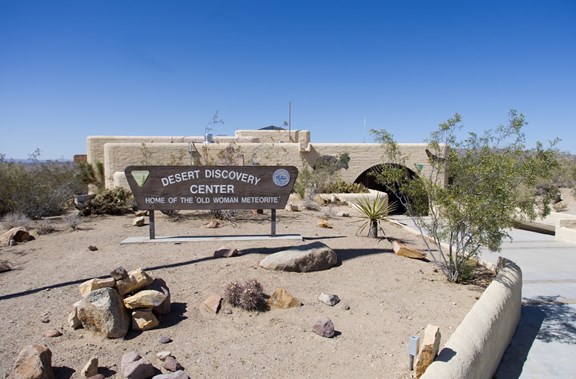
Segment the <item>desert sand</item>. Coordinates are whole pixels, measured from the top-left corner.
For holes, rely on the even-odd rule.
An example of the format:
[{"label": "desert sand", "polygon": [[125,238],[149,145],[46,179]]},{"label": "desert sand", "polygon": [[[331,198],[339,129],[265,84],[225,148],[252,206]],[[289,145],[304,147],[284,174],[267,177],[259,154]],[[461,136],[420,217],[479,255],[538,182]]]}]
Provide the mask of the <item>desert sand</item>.
[{"label": "desert sand", "polygon": [[[133,215],[86,217],[75,231],[61,218],[52,219],[56,232],[38,236],[32,225],[31,233],[36,239],[16,246],[0,248],[0,260],[10,263],[12,270],[0,274],[0,298],[2,342],[0,346],[0,375],[7,375],[19,351],[27,344],[46,344],[53,353],[52,364],[58,378],[80,377],[80,371],[92,356],[99,357],[99,372],[110,378],[120,378],[120,359],[125,352],[136,351],[160,368],[162,363],[155,355],[161,351],[170,351],[191,378],[409,378],[407,344],[410,336],[420,334],[428,324],[439,325],[444,344],[483,291],[483,286],[474,284],[466,285],[448,283],[432,262],[399,257],[394,254],[389,241],[355,235],[362,221],[348,206],[333,206],[318,211],[304,210],[297,212],[278,210],[277,234],[300,233],[305,240],[220,241],[141,244],[121,244],[127,237],[148,236],[148,227],[132,227]],[[127,270],[142,268],[153,276],[165,279],[171,291],[173,312],[163,318],[159,328],[143,332],[130,332],[125,339],[107,339],[83,329],[74,330],[66,324],[73,303],[81,299],[77,285],[88,279],[105,276],[120,265]],[[262,312],[250,312],[224,304],[223,308],[232,311],[213,314],[201,309],[200,304],[212,294],[223,294],[224,286],[234,280],[259,279],[268,295],[281,286],[302,302],[302,307]],[[189,211],[177,223],[156,211],[156,236],[244,235],[264,235],[270,232],[270,210],[259,216],[248,211],[238,212],[236,225],[223,220],[219,228],[209,229],[204,226],[212,217],[206,212]],[[299,273],[271,271],[259,267],[259,263],[266,255],[295,246],[319,241],[325,243],[338,254],[341,263],[332,269],[310,273]],[[423,249],[420,237],[393,223],[382,223],[386,236],[403,240],[413,247]],[[311,332],[313,323],[324,316],[333,321],[337,334],[334,338],[324,338]],[[241,252],[239,257],[215,259],[212,253],[222,246],[237,248]],[[320,293],[337,294],[342,301],[332,307],[318,301]],[[43,337],[47,329],[58,329],[63,335],[58,337]],[[327,215],[330,228],[318,227],[318,219]],[[173,341],[165,345],[158,342],[161,336],[170,337]],[[340,210],[353,213],[351,217],[335,217]]]}]

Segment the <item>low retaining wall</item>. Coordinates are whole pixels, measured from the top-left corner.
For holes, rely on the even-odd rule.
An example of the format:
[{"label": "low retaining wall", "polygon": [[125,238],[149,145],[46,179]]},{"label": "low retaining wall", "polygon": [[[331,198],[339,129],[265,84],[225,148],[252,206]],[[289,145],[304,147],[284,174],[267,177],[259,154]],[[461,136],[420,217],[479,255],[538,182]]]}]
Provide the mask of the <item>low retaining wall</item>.
[{"label": "low retaining wall", "polygon": [[497,275],[454,332],[435,360],[428,368],[421,378],[428,379],[458,379],[491,378],[496,371],[503,355],[513,336],[520,319],[521,305],[522,271],[514,262],[500,257],[498,265],[500,269]]}]

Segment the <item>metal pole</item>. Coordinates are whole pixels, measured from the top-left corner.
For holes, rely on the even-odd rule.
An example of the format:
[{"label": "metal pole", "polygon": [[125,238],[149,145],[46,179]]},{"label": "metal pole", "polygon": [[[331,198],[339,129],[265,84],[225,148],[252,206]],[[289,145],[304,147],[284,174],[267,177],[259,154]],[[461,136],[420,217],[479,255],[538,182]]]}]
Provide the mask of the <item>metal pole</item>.
[{"label": "metal pole", "polygon": [[152,240],[156,239],[155,238],[155,225],[154,214],[154,210],[150,210],[149,213],[149,238]]},{"label": "metal pole", "polygon": [[276,209],[271,209],[271,236],[274,237],[276,236]]}]

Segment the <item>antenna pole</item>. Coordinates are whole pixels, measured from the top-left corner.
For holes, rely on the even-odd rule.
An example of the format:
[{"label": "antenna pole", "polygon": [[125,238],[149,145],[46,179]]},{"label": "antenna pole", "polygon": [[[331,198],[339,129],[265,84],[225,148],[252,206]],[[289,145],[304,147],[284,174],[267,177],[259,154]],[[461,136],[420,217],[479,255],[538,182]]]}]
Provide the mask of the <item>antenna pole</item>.
[{"label": "antenna pole", "polygon": [[289,138],[290,142],[292,142],[291,129],[291,101],[289,101],[288,108],[288,124]]}]

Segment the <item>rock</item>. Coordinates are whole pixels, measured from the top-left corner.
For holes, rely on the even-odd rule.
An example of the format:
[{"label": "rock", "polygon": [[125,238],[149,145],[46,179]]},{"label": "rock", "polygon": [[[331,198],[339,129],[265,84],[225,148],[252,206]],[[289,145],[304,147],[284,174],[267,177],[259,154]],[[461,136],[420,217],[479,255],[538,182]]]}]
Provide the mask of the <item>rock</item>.
[{"label": "rock", "polygon": [[318,222],[318,226],[324,228],[331,228],[333,227],[329,224],[328,220],[324,219],[319,219]]},{"label": "rock", "polygon": [[401,256],[402,256],[414,259],[425,259],[426,255],[423,253],[415,249],[409,247],[402,243],[395,240],[393,241],[392,242],[392,246],[394,251],[396,255]]},{"label": "rock", "polygon": [[236,248],[232,248],[224,246],[223,246],[214,252],[214,258],[225,258],[239,256],[238,251]]},{"label": "rock", "polygon": [[210,221],[203,226],[206,228],[217,228],[221,225],[220,224],[219,222],[215,220],[212,220]]},{"label": "rock", "polygon": [[420,350],[415,360],[414,369],[416,378],[420,378],[438,354],[441,338],[441,334],[438,326],[428,324],[425,329],[423,337],[420,343]]},{"label": "rock", "polygon": [[285,210],[293,212],[298,212],[299,210],[299,209],[298,205],[294,204],[290,202],[286,205]]},{"label": "rock", "polygon": [[337,213],[337,217],[350,217],[350,213],[345,211],[341,211]]},{"label": "rock", "polygon": [[166,336],[159,336],[158,338],[158,342],[160,342],[162,344],[167,344],[173,341],[172,340],[170,337]]},{"label": "rock", "polygon": [[88,248],[90,251],[97,251],[98,249],[98,247],[93,245],[89,245]]},{"label": "rock", "polygon": [[68,315],[67,322],[68,320],[68,325],[74,329],[74,330],[79,329],[83,326],[80,320],[77,315],[77,308],[81,301],[77,301],[79,302],[74,303],[72,312]]},{"label": "rock", "polygon": [[140,210],[135,212],[135,216],[138,217],[148,216],[148,211],[146,210]]},{"label": "rock", "polygon": [[77,315],[84,328],[102,335],[108,338],[119,338],[125,336],[130,325],[130,316],[124,307],[122,299],[118,293],[113,288],[102,288],[91,292],[78,304],[77,311]]},{"label": "rock", "polygon": [[164,315],[170,313],[171,307],[171,298],[170,291],[166,283],[163,279],[159,278],[155,278],[152,283],[145,287],[144,290],[154,290],[163,293],[166,297],[164,301],[160,305],[153,307],[152,311],[157,315]]},{"label": "rock", "polygon": [[216,314],[220,309],[223,298],[219,295],[215,294],[211,294],[201,305],[201,309],[202,308]]},{"label": "rock", "polygon": [[13,240],[17,243],[25,242],[33,239],[25,228],[21,227],[15,227],[10,229],[6,232],[0,237],[0,246],[11,246],[9,241]]},{"label": "rock", "polygon": [[189,375],[185,374],[183,370],[178,370],[178,371],[171,373],[155,375],[152,379],[189,379]]},{"label": "rock", "polygon": [[16,379],[54,379],[55,377],[51,363],[52,353],[45,345],[28,345],[20,351],[12,368],[9,378]]},{"label": "rock", "polygon": [[128,277],[128,273],[127,272],[124,268],[120,266],[113,270],[110,274],[111,277],[115,279],[114,280],[118,281],[124,279],[125,279]]},{"label": "rock", "polygon": [[92,291],[100,288],[104,288],[109,287],[111,288],[115,286],[115,281],[113,278],[109,278],[101,279],[95,278],[84,282],[79,285],[79,290],[82,297],[84,297]]},{"label": "rock", "polygon": [[121,362],[120,369],[122,377],[128,379],[145,379],[154,376],[155,370],[151,363],[145,358],[141,357],[138,353],[134,352],[130,352],[123,354]]},{"label": "rock", "polygon": [[143,216],[138,216],[140,217],[135,217],[132,223],[133,226],[141,227],[145,225],[146,221],[146,218]]},{"label": "rock", "polygon": [[163,361],[169,356],[171,356],[171,352],[169,351],[161,351],[157,353],[156,352],[156,356],[162,361]]},{"label": "rock", "polygon": [[166,295],[161,292],[154,290],[142,290],[131,296],[124,298],[123,302],[125,307],[129,309],[135,309],[152,308],[160,305],[166,299]]},{"label": "rock", "polygon": [[138,330],[143,331],[153,329],[159,325],[159,321],[152,311],[151,309],[139,309],[132,312],[132,330]]},{"label": "rock", "polygon": [[300,272],[310,272],[324,270],[328,269],[338,264],[338,257],[334,251],[324,244],[319,242],[316,242],[311,244],[299,246],[293,249],[283,251],[269,255],[260,262],[260,266],[266,269],[283,271]]},{"label": "rock", "polygon": [[295,298],[286,290],[282,288],[277,288],[270,297],[267,301],[268,306],[273,309],[286,309],[295,307],[299,307],[303,304],[299,300]]},{"label": "rock", "polygon": [[147,286],[153,282],[153,278],[148,275],[145,271],[140,268],[129,272],[127,277],[123,279],[116,281],[116,286],[120,295],[123,296],[126,294],[139,290]]},{"label": "rock", "polygon": [[48,337],[50,338],[62,336],[62,334],[59,330],[55,329],[44,330],[43,335],[44,337]]},{"label": "rock", "polygon": [[0,262],[0,273],[3,272],[10,271],[11,269],[11,267],[9,263],[5,262]]},{"label": "rock", "polygon": [[81,374],[82,376],[87,378],[92,377],[98,375],[98,358],[96,357],[91,357],[90,359],[83,368],[82,367]]},{"label": "rock", "polygon": [[338,296],[333,294],[329,294],[321,293],[319,297],[319,301],[323,303],[328,305],[333,306],[340,302],[340,298]]},{"label": "rock", "polygon": [[177,361],[173,356],[168,356],[167,358],[166,356],[164,363],[162,367],[169,371],[174,372],[179,371],[177,370],[182,370],[183,368]]},{"label": "rock", "polygon": [[41,319],[40,321],[43,323],[48,323],[50,322],[50,318],[49,318],[48,314],[44,314]]},{"label": "rock", "polygon": [[325,318],[318,320],[313,324],[312,329],[313,332],[321,336],[326,338],[330,338],[334,337],[335,333],[334,325],[333,325],[332,321],[328,318]]}]

